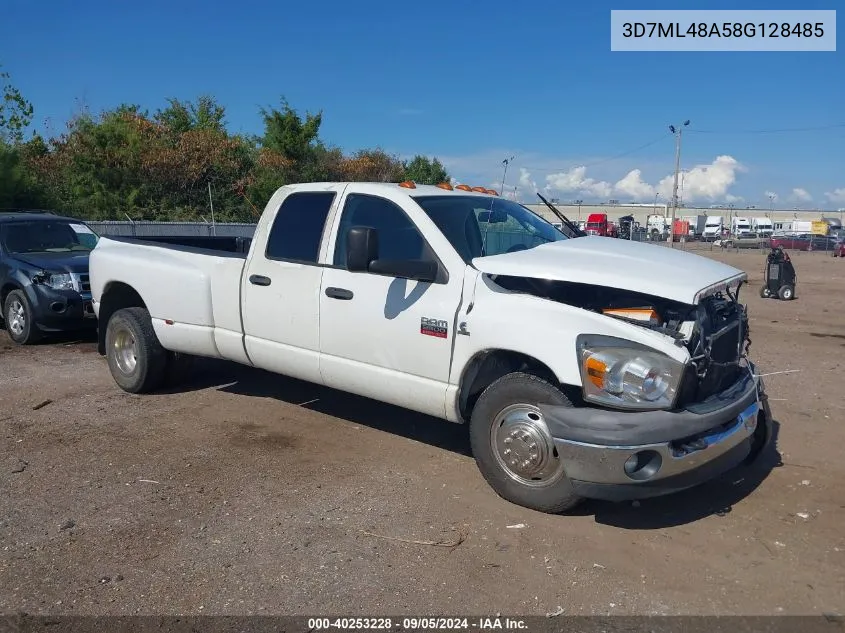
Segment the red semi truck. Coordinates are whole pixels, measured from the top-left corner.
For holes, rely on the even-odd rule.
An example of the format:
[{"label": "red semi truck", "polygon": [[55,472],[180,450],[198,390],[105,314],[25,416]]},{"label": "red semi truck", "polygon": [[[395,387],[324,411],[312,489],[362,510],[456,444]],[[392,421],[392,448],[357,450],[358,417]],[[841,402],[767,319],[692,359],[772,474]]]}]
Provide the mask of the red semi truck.
[{"label": "red semi truck", "polygon": [[590,235],[609,236],[609,227],[608,218],[606,213],[600,214],[589,214],[585,230]]}]

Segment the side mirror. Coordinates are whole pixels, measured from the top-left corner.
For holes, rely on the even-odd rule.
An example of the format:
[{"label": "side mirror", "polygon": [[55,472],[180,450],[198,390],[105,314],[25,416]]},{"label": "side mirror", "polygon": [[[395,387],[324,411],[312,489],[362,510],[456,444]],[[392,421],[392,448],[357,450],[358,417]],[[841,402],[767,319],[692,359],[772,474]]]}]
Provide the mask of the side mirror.
[{"label": "side mirror", "polygon": [[439,268],[437,262],[429,260],[382,260],[371,261],[369,271],[373,273],[386,275],[399,278],[403,278],[426,282],[435,282],[438,277]]},{"label": "side mirror", "polygon": [[378,258],[378,233],[376,229],[370,227],[354,226],[349,229],[346,238],[347,243],[346,264],[347,270],[354,272],[365,272],[370,268],[370,263]]}]

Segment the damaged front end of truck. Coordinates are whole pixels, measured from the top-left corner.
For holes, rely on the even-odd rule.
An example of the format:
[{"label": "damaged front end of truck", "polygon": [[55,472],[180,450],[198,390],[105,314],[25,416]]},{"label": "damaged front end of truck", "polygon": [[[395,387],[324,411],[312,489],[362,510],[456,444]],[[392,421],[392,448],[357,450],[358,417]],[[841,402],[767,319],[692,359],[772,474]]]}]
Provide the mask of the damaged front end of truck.
[{"label": "damaged front end of truck", "polygon": [[[577,334],[575,349],[581,374],[581,399],[568,406],[538,405],[574,489],[584,497],[617,500],[655,496],[689,488],[756,459],[771,439],[771,423],[762,382],[749,355],[751,341],[747,309],[739,300],[739,291],[747,276],[741,271],[696,256],[683,261],[699,269],[689,274],[690,284],[668,276],[664,284],[658,276],[637,279],[644,265],[628,254],[627,266],[606,262],[587,271],[562,266],[554,270],[542,260],[554,250],[563,255],[567,249],[613,248],[604,238],[584,238],[534,250],[532,262],[501,256],[501,263],[475,260],[479,267],[498,288],[578,308],[658,334],[661,343],[653,347],[619,336],[620,328],[614,327],[615,336],[588,332]],[[672,358],[664,352],[668,347],[686,349]],[[659,247],[641,245],[659,257],[665,255]],[[667,256],[680,261],[681,252]]]}]

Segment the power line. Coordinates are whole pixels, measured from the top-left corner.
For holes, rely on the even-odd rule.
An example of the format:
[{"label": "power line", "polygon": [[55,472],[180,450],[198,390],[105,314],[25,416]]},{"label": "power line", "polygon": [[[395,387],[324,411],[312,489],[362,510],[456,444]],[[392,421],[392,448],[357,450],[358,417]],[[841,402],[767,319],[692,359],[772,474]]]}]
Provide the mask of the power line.
[{"label": "power line", "polygon": [[740,134],[768,134],[798,132],[819,131],[840,128],[845,128],[845,123],[838,123],[821,126],[771,129],[745,130],[691,130],[687,133],[696,134],[723,134],[727,135]]},{"label": "power line", "polygon": [[540,172],[567,171],[575,167],[590,167],[610,162],[629,155],[647,148],[661,141],[665,141],[667,137],[665,135],[661,135],[653,140],[632,149],[611,157],[590,163],[577,165],[561,168],[541,168],[523,167],[528,170]]}]

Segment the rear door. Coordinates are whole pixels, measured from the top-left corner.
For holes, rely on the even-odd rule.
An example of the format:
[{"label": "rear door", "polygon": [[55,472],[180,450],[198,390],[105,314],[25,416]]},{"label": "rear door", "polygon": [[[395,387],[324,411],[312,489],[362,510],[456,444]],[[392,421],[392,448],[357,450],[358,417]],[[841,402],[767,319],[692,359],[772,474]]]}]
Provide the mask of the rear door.
[{"label": "rear door", "polygon": [[287,194],[271,217],[263,218],[256,232],[265,231],[266,241],[256,241],[242,280],[242,313],[246,350],[253,364],[264,369],[318,383],[322,382],[319,366],[320,287],[325,269],[319,262],[327,220],[344,185],[315,185],[313,189],[299,189]]}]

